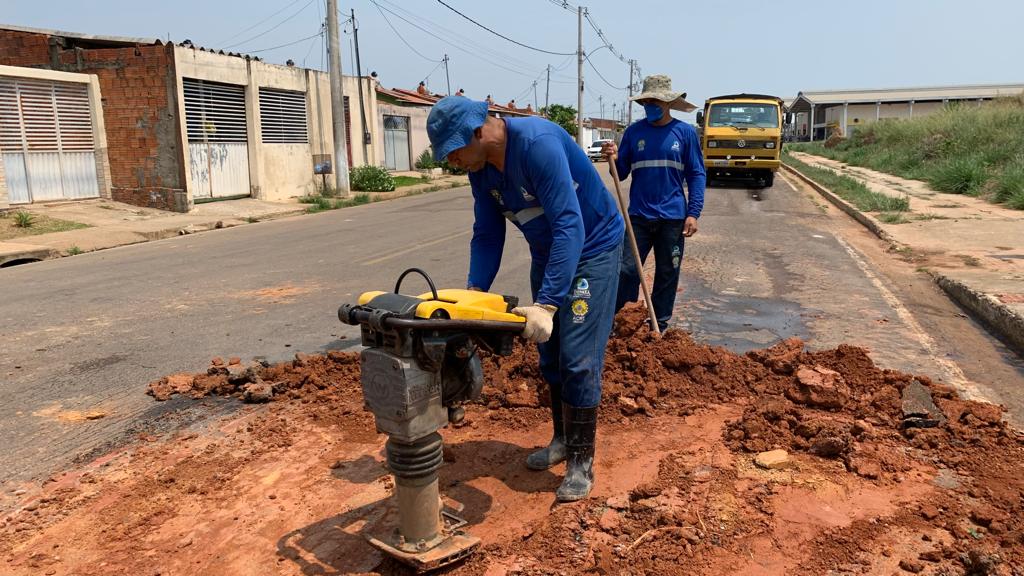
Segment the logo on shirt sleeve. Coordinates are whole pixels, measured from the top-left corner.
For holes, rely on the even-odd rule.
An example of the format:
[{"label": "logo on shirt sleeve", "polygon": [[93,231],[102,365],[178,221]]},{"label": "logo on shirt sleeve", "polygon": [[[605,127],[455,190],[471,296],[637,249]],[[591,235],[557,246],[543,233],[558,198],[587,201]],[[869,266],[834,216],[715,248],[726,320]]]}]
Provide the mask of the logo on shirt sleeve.
[{"label": "logo on shirt sleeve", "polygon": [[526,188],[521,186],[520,189],[522,195],[524,200],[528,202],[531,202],[537,199],[527,191]]},{"label": "logo on shirt sleeve", "polygon": [[645,147],[645,141],[644,139],[640,139],[637,143],[637,147],[638,151],[644,151]]},{"label": "logo on shirt sleeve", "polygon": [[680,143],[677,139],[673,144],[671,148],[671,150],[676,152],[680,151],[681,148]]},{"label": "logo on shirt sleeve", "polygon": [[571,310],[573,314],[573,323],[578,324],[583,323],[589,311],[589,305],[586,300],[580,299],[576,299],[571,304]]},{"label": "logo on shirt sleeve", "polygon": [[573,297],[579,299],[588,299],[591,297],[591,293],[589,289],[589,281],[585,278],[581,277],[576,282],[573,293]]},{"label": "logo on shirt sleeve", "polygon": [[501,193],[496,189],[491,189],[490,193],[494,199],[500,206],[504,206],[504,204]]}]

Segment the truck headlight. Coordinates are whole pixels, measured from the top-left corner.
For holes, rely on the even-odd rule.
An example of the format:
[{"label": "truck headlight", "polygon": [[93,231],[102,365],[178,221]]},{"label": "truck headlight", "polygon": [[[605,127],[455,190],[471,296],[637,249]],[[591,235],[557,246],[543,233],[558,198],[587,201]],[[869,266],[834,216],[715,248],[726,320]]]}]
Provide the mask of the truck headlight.
[{"label": "truck headlight", "polygon": [[714,140],[709,140],[707,144],[708,148],[717,148],[718,146],[718,142]]},{"label": "truck headlight", "polygon": [[776,147],[776,143],[773,141],[769,141],[765,143],[765,148],[769,149],[773,149]]}]

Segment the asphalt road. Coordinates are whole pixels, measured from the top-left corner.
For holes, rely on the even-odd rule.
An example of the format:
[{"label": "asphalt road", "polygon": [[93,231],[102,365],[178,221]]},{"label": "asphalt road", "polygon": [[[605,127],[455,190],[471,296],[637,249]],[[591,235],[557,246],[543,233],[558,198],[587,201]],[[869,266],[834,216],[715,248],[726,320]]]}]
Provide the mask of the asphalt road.
[{"label": "asphalt road", "polygon": [[[94,456],[142,432],[159,431],[237,409],[237,402],[178,399],[159,404],[144,394],[146,383],[167,373],[204,370],[213,356],[285,360],[296,353],[348,348],[357,345],[356,331],[337,322],[336,308],[366,290],[390,290],[399,273],[412,265],[428,270],[438,286],[464,286],[472,216],[469,189],[458,189],[346,209],[165,240],[0,270],[0,438],[0,487],[38,479],[77,460]],[[940,296],[926,292],[910,294],[911,308],[901,305],[901,290],[889,279],[907,271],[892,268],[887,257],[841,215],[821,209],[810,195],[779,178],[773,188],[758,193],[740,188],[710,188],[699,234],[687,245],[676,321],[700,339],[744,352],[796,334],[818,349],[846,341],[870,347],[880,363],[968,385],[995,398],[1024,382],[1024,368]],[[492,290],[528,298],[528,253],[519,233],[510,231],[501,272]],[[410,276],[406,291],[426,289],[422,281]],[[970,340],[970,350],[953,350],[961,337]],[[88,411],[100,411],[104,418],[82,420]],[[928,317],[920,322],[915,306]]]}]

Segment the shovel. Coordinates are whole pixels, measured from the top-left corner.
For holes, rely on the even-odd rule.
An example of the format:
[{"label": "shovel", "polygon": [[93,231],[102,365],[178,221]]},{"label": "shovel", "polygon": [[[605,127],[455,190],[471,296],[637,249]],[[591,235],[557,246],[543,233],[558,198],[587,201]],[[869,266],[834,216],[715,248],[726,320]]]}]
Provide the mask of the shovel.
[{"label": "shovel", "polygon": [[609,158],[608,162],[615,190],[616,201],[625,222],[626,232],[628,236],[629,242],[637,269],[645,302],[646,302],[652,329],[657,336],[661,335],[651,297],[650,290],[643,272],[643,268],[630,218],[624,202],[619,182],[620,182],[615,162]]}]

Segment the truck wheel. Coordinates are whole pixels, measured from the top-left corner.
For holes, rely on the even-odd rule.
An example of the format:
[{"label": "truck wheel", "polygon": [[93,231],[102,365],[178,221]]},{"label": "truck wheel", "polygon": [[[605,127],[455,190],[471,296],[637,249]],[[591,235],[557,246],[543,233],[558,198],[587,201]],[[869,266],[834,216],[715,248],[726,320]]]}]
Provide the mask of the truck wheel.
[{"label": "truck wheel", "polygon": [[773,186],[774,178],[774,172],[768,171],[763,181],[765,182],[764,188],[770,188]]}]

